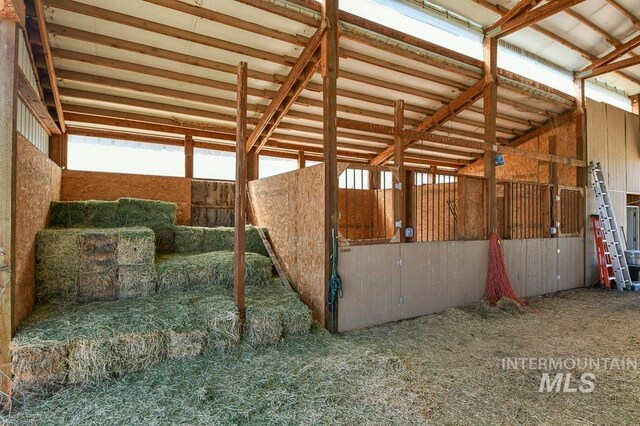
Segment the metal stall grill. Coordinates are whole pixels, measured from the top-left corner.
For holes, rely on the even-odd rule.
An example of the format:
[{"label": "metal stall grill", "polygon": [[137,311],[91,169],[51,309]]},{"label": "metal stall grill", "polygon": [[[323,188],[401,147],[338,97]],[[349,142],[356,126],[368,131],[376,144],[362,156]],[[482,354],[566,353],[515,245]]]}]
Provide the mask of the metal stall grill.
[{"label": "metal stall grill", "polygon": [[417,172],[413,172],[413,199],[411,216],[415,227],[415,241],[442,241],[455,240],[457,236],[458,222],[458,180],[456,176],[444,174]]}]

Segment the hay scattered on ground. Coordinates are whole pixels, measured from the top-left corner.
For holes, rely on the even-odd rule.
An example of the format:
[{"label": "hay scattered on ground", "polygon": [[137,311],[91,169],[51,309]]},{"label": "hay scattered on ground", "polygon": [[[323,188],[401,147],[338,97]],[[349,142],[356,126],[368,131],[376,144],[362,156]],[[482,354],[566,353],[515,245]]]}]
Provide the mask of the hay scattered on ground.
[{"label": "hay scattered on ground", "polygon": [[[218,286],[229,288],[233,287],[234,279],[234,252],[220,251],[200,254],[182,254],[162,255],[157,257],[156,264],[158,280],[158,292],[183,291]],[[268,282],[272,274],[272,264],[270,259],[264,256],[252,253],[247,253],[245,259],[245,285],[250,286],[262,285]]]},{"label": "hay scattered on ground", "polygon": [[[177,253],[202,253],[216,251],[234,251],[234,240],[235,230],[231,227],[213,227],[215,228],[204,227],[174,226],[175,245],[173,250]],[[245,230],[246,234],[245,242],[246,252],[260,254],[264,256],[269,256],[256,227],[248,225]],[[266,229],[262,228],[265,233]]]},{"label": "hay scattered on ground", "polygon": [[73,228],[67,229],[51,228],[41,231],[37,237],[37,256],[36,273],[38,302],[43,303],[73,303],[115,299],[119,297],[141,297],[155,292],[155,277],[154,256],[155,252],[154,233],[149,228],[134,227],[130,228]]},{"label": "hay scattered on ground", "polygon": [[295,339],[286,339],[281,345],[256,348],[242,346],[229,357],[207,354],[192,359],[163,363],[145,371],[128,375],[109,383],[80,388],[70,387],[23,407],[16,407],[8,424],[63,424],[67,425],[140,424],[320,424],[330,425],[365,424],[403,425],[422,424],[637,424],[640,371],[600,370],[597,374],[596,390],[590,394],[542,394],[538,392],[541,372],[501,370],[501,359],[506,356],[536,357],[540,356],[599,357],[640,356],[638,338],[640,294],[581,290],[561,293],[552,298],[529,299],[536,313],[486,318],[458,309],[439,314],[336,337],[317,329],[312,334]]}]

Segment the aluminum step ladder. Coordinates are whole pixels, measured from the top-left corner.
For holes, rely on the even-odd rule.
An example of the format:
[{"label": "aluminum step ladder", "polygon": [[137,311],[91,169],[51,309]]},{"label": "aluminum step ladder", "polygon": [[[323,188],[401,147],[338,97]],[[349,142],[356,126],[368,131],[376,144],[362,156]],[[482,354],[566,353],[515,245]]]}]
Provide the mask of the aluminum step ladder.
[{"label": "aluminum step ladder", "polygon": [[632,283],[628,267],[621,242],[620,231],[617,222],[600,163],[596,163],[590,162],[589,169],[592,178],[592,182],[599,211],[600,220],[604,229],[605,239],[612,265],[618,290],[621,291],[625,288],[630,289]]}]

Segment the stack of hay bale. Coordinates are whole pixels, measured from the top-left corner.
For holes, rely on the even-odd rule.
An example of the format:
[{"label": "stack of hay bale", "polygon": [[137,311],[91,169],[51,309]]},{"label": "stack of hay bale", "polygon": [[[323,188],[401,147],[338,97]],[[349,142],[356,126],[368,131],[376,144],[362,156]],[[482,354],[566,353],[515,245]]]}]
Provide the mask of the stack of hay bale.
[{"label": "stack of hay bale", "polygon": [[[295,294],[284,289],[279,281],[272,279],[272,266],[256,228],[247,227],[246,281],[247,287],[247,317],[243,333],[232,294],[233,280],[233,229],[175,226],[176,205],[155,201],[121,199],[114,202],[95,201],[54,203],[52,210],[52,227],[42,231],[37,238],[37,305],[33,314],[22,323],[12,343],[14,381],[17,393],[41,392],[69,383],[85,383],[139,370],[163,360],[224,351],[243,341],[253,346],[280,341],[284,337],[310,332],[311,314]],[[166,254],[167,246],[175,250]],[[170,243],[158,245],[158,240]]]}]

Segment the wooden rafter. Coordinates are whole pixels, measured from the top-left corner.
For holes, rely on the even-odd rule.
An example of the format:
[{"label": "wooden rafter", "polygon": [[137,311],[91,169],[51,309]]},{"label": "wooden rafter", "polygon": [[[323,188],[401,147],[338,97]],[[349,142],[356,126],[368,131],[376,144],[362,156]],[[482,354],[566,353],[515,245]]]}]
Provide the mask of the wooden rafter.
[{"label": "wooden rafter", "polygon": [[[533,24],[530,28],[545,36],[563,46],[577,53],[585,59],[592,62],[598,59],[597,56],[585,50],[565,39],[564,39],[551,31],[537,24]],[[508,12],[508,9],[501,5],[492,3],[487,0],[471,0],[475,3],[499,15],[503,15]],[[640,79],[620,71],[618,73],[624,78],[636,84],[640,85]]]},{"label": "wooden rafter", "polygon": [[500,27],[505,24],[512,19],[529,10],[540,2],[540,0],[520,0],[516,5],[498,19],[494,24],[487,28],[486,32],[488,33]]},{"label": "wooden rafter", "polygon": [[[539,21],[540,21],[563,11],[568,8],[583,2],[585,0],[555,0],[536,8],[530,10],[514,18],[509,20],[505,23],[486,32],[487,36],[494,37],[503,37],[532,25]],[[506,16],[509,12],[507,12],[502,16]]]},{"label": "wooden rafter", "polygon": [[607,1],[630,20],[636,27],[640,28],[640,19],[636,16],[629,10],[621,4],[620,4],[618,0],[607,0]]},{"label": "wooden rafter", "polygon": [[613,61],[621,57],[637,47],[640,46],[640,34],[627,41],[615,49],[611,52],[599,59],[593,62],[588,66],[584,68],[580,71],[581,73],[589,71],[609,64]]},{"label": "wooden rafter", "polygon": [[640,65],[640,56],[635,56],[628,59],[618,61],[605,65],[600,66],[595,68],[588,71],[580,72],[575,76],[578,78],[589,78],[616,71],[624,69],[636,65]]},{"label": "wooden rafter", "polygon": [[257,144],[256,151],[258,152],[289,111],[301,93],[315,73],[318,66],[320,57],[317,53],[321,43],[322,39],[327,28],[326,24],[322,24],[316,32],[302,52],[283,83],[265,111],[252,132],[247,139],[246,146],[248,152]]},{"label": "wooden rafter", "polygon": [[66,133],[66,128],[60,95],[57,81],[55,68],[48,37],[47,25],[42,0],[34,0],[34,3],[40,36],[45,58],[47,71],[51,84],[51,89],[55,104],[55,108],[61,132]]},{"label": "wooden rafter", "polygon": [[[421,131],[428,132],[445,123],[452,117],[456,115],[477,101],[482,95],[484,87],[488,82],[482,79],[468,89],[450,103],[442,107],[433,115],[424,120],[421,124],[416,127],[416,130]],[[394,146],[389,146],[371,161],[371,165],[378,165],[382,164],[393,156],[395,150]],[[416,142],[415,140],[405,140],[404,145],[404,150]]]}]

